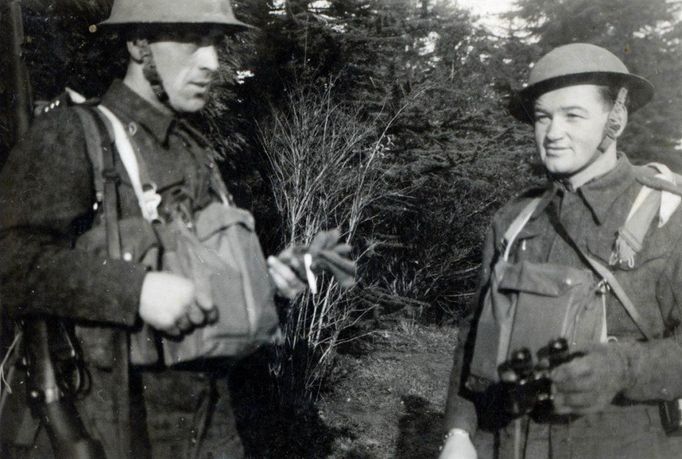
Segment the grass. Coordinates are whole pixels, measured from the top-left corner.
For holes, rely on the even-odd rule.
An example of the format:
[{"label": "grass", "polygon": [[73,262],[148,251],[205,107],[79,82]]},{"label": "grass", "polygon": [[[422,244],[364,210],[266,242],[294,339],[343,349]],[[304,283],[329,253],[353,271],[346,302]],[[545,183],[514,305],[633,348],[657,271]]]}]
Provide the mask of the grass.
[{"label": "grass", "polygon": [[317,401],[306,403],[285,403],[272,385],[263,384],[268,380],[267,355],[243,361],[234,374],[232,392],[239,427],[250,458],[408,458],[435,457],[441,439],[440,430],[457,331],[449,327],[425,326],[417,323],[408,331],[403,330],[399,319],[388,320],[384,317],[382,328],[369,335],[341,346],[334,362],[334,370],[328,377]]}]

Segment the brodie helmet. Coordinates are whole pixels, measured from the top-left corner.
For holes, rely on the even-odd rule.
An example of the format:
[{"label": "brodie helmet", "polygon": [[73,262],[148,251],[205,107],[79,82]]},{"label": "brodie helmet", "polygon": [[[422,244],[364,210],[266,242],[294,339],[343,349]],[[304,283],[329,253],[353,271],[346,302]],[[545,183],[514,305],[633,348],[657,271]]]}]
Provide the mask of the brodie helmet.
[{"label": "brodie helmet", "polygon": [[219,26],[223,26],[228,29],[241,30],[253,27],[240,21],[235,17],[229,0],[114,0],[110,15],[106,20],[99,24],[103,26],[123,26],[139,24],[209,24]]},{"label": "brodie helmet", "polygon": [[[210,26],[215,26],[227,32],[239,32],[253,27],[239,20],[235,17],[229,0],[114,0],[111,11],[110,16],[98,25],[110,28],[115,28],[124,30],[143,29],[148,32],[155,29],[179,26],[199,27]],[[143,73],[159,101],[169,106],[168,95],[164,87],[162,79],[157,70],[152,51],[146,38],[141,38],[140,43],[142,47]]]},{"label": "brodie helmet", "polygon": [[533,122],[533,102],[544,93],[564,87],[585,84],[594,84],[627,89],[629,97],[628,109],[631,113],[649,102],[653,96],[654,88],[652,84],[643,77],[630,73],[627,68],[619,58],[607,50],[595,45],[584,43],[574,43],[555,48],[540,59],[532,69],[527,83],[524,88],[520,90],[510,106],[512,115],[524,122]]}]

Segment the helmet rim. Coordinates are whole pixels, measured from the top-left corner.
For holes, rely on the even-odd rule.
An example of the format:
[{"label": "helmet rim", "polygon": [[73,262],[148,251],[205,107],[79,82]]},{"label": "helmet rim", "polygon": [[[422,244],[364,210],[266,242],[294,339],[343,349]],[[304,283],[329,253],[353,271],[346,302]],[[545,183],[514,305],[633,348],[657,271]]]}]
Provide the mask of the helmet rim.
[{"label": "helmet rim", "polygon": [[160,0],[150,0],[145,4],[136,0],[119,0],[113,4],[109,17],[97,25],[111,28],[112,27],[126,27],[138,25],[195,25],[199,24],[216,26],[237,31],[257,28],[237,19],[228,0],[201,0],[197,3],[191,4],[184,4],[186,8],[174,8]]},{"label": "helmet rim", "polygon": [[[545,93],[556,89],[583,84],[590,84],[606,86],[619,86],[628,88],[629,98],[628,110],[633,112],[645,105],[654,97],[654,87],[646,78],[629,72],[627,68],[619,58],[606,49],[594,45],[583,43],[574,43],[556,48],[541,58],[531,72],[528,85],[515,93],[510,104],[510,111],[512,115],[524,122],[532,122],[533,103],[535,99]],[[582,69],[573,70],[575,60]]]}]

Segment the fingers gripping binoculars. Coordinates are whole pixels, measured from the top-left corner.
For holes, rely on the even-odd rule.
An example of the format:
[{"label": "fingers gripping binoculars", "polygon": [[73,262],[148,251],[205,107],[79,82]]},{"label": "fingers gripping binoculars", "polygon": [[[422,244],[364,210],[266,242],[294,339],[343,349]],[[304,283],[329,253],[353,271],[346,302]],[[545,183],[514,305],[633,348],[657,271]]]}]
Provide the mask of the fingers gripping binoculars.
[{"label": "fingers gripping binoculars", "polygon": [[570,353],[568,343],[565,338],[558,338],[551,341],[537,352],[537,362],[534,362],[531,351],[526,348],[517,349],[511,353],[508,360],[499,365],[498,372],[502,386],[504,410],[514,418],[528,414],[540,414],[550,412],[552,407],[552,396],[551,391],[552,381],[550,375],[552,370],[560,365],[568,362],[577,357],[584,355],[581,351]]}]

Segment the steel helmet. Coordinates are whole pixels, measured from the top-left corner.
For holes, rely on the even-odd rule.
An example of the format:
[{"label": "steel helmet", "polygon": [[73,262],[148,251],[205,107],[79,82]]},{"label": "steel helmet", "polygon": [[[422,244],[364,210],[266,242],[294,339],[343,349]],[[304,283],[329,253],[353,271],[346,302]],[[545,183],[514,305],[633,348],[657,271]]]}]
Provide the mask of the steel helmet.
[{"label": "steel helmet", "polygon": [[237,30],[251,28],[253,27],[240,21],[235,17],[229,0],[115,0],[109,17],[99,24],[105,26],[122,26],[138,24],[211,24]]},{"label": "steel helmet", "polygon": [[532,106],[535,99],[545,93],[558,88],[582,84],[593,84],[611,86],[624,87],[628,89],[630,101],[628,107],[630,112],[638,109],[650,101],[653,96],[654,88],[652,84],[643,77],[630,73],[627,68],[619,58],[604,48],[586,43],[573,43],[555,48],[540,59],[532,69],[526,86],[518,92],[518,96],[512,105],[512,114],[523,121],[531,122],[533,110]]}]

